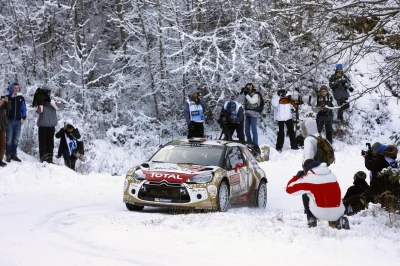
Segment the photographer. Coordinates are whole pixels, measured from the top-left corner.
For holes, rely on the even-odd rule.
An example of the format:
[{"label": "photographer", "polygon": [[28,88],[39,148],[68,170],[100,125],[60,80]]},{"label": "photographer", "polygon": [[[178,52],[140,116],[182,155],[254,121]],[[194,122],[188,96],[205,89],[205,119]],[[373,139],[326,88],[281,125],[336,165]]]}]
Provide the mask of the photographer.
[{"label": "photographer", "polygon": [[245,131],[246,137],[248,142],[252,142],[258,145],[257,121],[261,111],[262,111],[261,104],[261,99],[260,94],[254,87],[253,83],[247,83],[245,87],[241,90],[240,94],[245,94],[245,114],[246,118],[245,125]]},{"label": "photographer", "polygon": [[320,134],[325,126],[326,134],[326,139],[332,144],[333,138],[332,140],[333,130],[332,124],[333,120],[333,112],[330,108],[334,107],[333,102],[333,97],[328,93],[328,89],[327,86],[323,85],[320,89],[319,93],[317,96],[317,103],[316,108],[318,112],[317,115],[316,122],[317,120],[318,134],[319,132]]},{"label": "photographer", "polygon": [[337,64],[336,67],[335,74],[332,75],[329,80],[329,85],[332,91],[333,91],[333,95],[337,102],[338,106],[341,106],[338,112],[337,119],[343,122],[343,113],[345,109],[346,111],[350,107],[347,101],[350,96],[348,91],[353,92],[354,89],[350,86],[350,81],[348,77],[343,73],[343,65],[341,64]]},{"label": "photographer", "polygon": [[81,136],[78,129],[73,126],[72,120],[68,120],[64,123],[64,127],[59,130],[54,137],[60,138],[60,143],[57,156],[59,158],[63,155],[65,165],[75,171],[75,165],[77,160],[76,153],[78,146],[77,140],[80,139]]},{"label": "photographer", "polygon": [[236,130],[239,141],[245,141],[244,136],[244,114],[245,112],[243,106],[237,102],[231,101],[227,101],[221,111],[220,117],[218,121],[222,129],[225,136],[224,140],[232,140],[233,134]]},{"label": "photographer", "polygon": [[37,89],[34,96],[33,107],[37,107],[36,113],[39,115],[37,121],[39,140],[39,149],[40,161],[43,162],[53,163],[54,137],[55,131],[55,127],[58,123],[57,115],[57,111],[61,107],[61,103],[52,100],[50,96],[52,90],[47,86],[45,85],[41,88]]},{"label": "photographer", "polygon": [[208,108],[208,106],[203,99],[199,97],[200,93],[197,89],[192,89],[188,98],[184,103],[184,114],[185,118],[188,128],[188,138],[199,137],[204,137],[204,114]]},{"label": "photographer", "polygon": [[364,201],[371,202],[376,202],[376,200],[384,205],[384,199],[381,197],[383,193],[388,192],[395,194],[400,193],[400,186],[399,182],[393,182],[389,180],[389,176],[385,174],[381,176],[378,176],[382,170],[389,167],[396,168],[398,167],[396,159],[398,151],[397,147],[393,145],[389,145],[387,146],[377,142],[371,146],[371,150],[362,152],[362,155],[365,159],[365,165],[368,170],[370,170],[370,175],[371,179],[370,184],[370,188],[363,193],[362,194]]},{"label": "photographer", "polygon": [[7,165],[3,160],[4,155],[6,150],[6,131],[9,125],[8,118],[8,113],[10,109],[9,101],[7,96],[1,96],[0,101],[0,167],[4,167]]},{"label": "photographer", "polygon": [[19,93],[20,88],[18,83],[15,82],[10,85],[9,90],[9,95],[8,97],[10,105],[10,111],[8,114],[9,126],[6,133],[7,144],[6,145],[6,161],[9,162],[12,160],[19,162],[21,162],[17,155],[17,149],[20,136],[21,130],[22,125],[26,119],[27,110],[24,97]]},{"label": "photographer", "polygon": [[291,99],[291,95],[284,89],[279,89],[272,99],[272,105],[274,108],[274,118],[278,123],[279,129],[277,139],[276,147],[277,151],[281,152],[284,142],[285,135],[284,132],[284,125],[286,124],[287,129],[290,139],[291,149],[297,150],[298,148],[296,142],[291,110],[291,105],[297,105],[297,101]]}]

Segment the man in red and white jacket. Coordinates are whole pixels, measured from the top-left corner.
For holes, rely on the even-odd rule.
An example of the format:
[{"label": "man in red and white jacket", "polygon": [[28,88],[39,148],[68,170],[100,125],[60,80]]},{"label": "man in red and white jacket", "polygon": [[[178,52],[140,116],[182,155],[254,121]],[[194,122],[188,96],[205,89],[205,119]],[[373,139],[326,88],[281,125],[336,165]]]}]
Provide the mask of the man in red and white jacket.
[{"label": "man in red and white jacket", "polygon": [[[293,195],[303,195],[303,201],[308,221],[308,225],[311,227],[315,227],[317,223],[316,218],[329,221],[331,226],[335,227],[339,225],[339,220],[343,216],[345,209],[341,199],[341,191],[336,177],[327,166],[326,164],[315,161],[313,159],[309,159],[304,162],[303,167],[304,171],[300,171],[287,183],[286,192]],[[344,226],[348,226],[348,222],[346,217],[347,225]]]}]

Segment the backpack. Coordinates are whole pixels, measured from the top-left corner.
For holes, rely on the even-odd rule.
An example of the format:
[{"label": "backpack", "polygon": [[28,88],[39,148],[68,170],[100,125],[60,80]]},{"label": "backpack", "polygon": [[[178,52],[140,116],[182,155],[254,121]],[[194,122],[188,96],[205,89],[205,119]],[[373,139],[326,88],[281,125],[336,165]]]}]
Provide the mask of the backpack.
[{"label": "backpack", "polygon": [[317,152],[315,157],[314,160],[328,164],[326,165],[328,166],[335,162],[334,150],[330,143],[320,135],[317,137],[310,135],[312,137],[316,139],[317,139]]},{"label": "backpack", "polygon": [[255,94],[258,94],[260,99],[260,104],[256,109],[255,107],[254,111],[259,112],[261,113],[264,109],[265,103],[265,101],[260,91],[256,91]]}]

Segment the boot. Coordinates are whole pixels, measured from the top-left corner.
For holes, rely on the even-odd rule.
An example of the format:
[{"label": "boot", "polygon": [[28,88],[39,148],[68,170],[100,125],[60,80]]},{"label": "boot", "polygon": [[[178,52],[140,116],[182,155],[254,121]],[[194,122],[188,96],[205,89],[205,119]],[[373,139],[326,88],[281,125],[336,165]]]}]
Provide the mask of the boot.
[{"label": "boot", "polygon": [[0,167],[4,167],[7,166],[7,163],[6,163],[1,160],[0,163]]},{"label": "boot", "polygon": [[316,227],[317,225],[317,219],[314,217],[309,217],[308,220],[308,224],[309,228]]},{"label": "boot", "polygon": [[11,161],[12,156],[10,155],[6,155],[6,162],[10,163]]},{"label": "boot", "polygon": [[347,219],[348,218],[343,216],[339,219],[338,224],[339,224],[338,229],[350,230],[348,229],[350,229],[349,220]]},{"label": "boot", "polygon": [[20,162],[22,161],[18,158],[16,154],[12,155],[11,159],[18,162]]}]

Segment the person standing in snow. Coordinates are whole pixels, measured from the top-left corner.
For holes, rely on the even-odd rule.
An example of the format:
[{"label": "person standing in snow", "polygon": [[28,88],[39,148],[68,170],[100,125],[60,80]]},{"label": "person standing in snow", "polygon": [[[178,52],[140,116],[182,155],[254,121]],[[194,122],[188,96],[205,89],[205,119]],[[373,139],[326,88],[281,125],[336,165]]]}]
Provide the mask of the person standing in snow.
[{"label": "person standing in snow", "polygon": [[39,149],[40,161],[43,162],[53,163],[54,137],[55,131],[55,127],[58,123],[57,115],[57,111],[61,107],[61,103],[51,99],[50,96],[51,89],[46,85],[44,85],[41,90],[40,87],[36,92],[36,94],[42,94],[42,91],[48,93],[43,97],[43,101],[38,103],[34,103],[34,106],[37,107],[36,113],[39,115],[37,121],[39,141]]},{"label": "person standing in snow", "polygon": [[245,141],[244,134],[244,114],[245,112],[243,107],[240,103],[233,101],[227,101],[221,111],[220,117],[218,121],[222,128],[225,135],[225,140],[232,140],[233,134],[236,130],[239,141]]},{"label": "person standing in snow", "polygon": [[293,122],[291,110],[291,106],[297,104],[296,101],[291,99],[291,95],[284,89],[280,89],[273,97],[271,102],[274,109],[274,118],[278,123],[279,129],[277,138],[276,149],[277,151],[281,152],[284,142],[285,136],[284,129],[285,123],[286,125],[290,140],[291,149],[297,150],[298,148],[296,142]]},{"label": "person standing in snow", "polygon": [[303,121],[300,125],[300,129],[303,137],[304,137],[304,146],[303,157],[303,161],[305,161],[308,159],[313,159],[316,157],[317,151],[318,140],[314,137],[318,137],[319,135],[316,122],[314,119],[308,118],[307,119]]},{"label": "person standing in snow", "polygon": [[7,163],[3,162],[3,158],[6,151],[6,131],[9,126],[8,115],[8,113],[10,109],[9,101],[7,96],[1,96],[0,101],[0,167],[4,167],[7,166]]},{"label": "person standing in snow", "polygon": [[349,187],[344,197],[343,198],[343,202],[345,206],[347,214],[350,215],[354,214],[358,212],[363,209],[365,207],[361,204],[350,205],[347,201],[349,198],[360,195],[368,189],[369,187],[368,183],[366,181],[366,174],[362,171],[358,171],[354,176],[353,178],[354,182],[353,181],[353,186]]},{"label": "person standing in snow", "polygon": [[60,143],[57,156],[59,158],[63,155],[65,165],[75,171],[75,165],[77,160],[76,153],[78,146],[77,140],[81,138],[78,128],[74,128],[71,118],[64,123],[64,127],[59,130],[55,135],[56,138],[60,138]]},{"label": "person standing in snow", "polygon": [[333,93],[333,95],[337,102],[338,106],[341,106],[339,110],[338,111],[337,119],[343,122],[343,113],[345,109],[346,111],[350,107],[347,101],[350,96],[348,91],[353,92],[354,89],[350,86],[350,81],[348,77],[344,74],[343,69],[343,65],[341,64],[337,64],[336,67],[335,73],[330,77],[329,81],[329,85]]},{"label": "person standing in snow", "polygon": [[246,118],[245,125],[245,130],[246,138],[248,142],[252,142],[258,145],[258,137],[257,126],[258,118],[260,114],[261,99],[259,94],[252,83],[247,83],[245,87],[241,90],[240,94],[245,94],[245,114]]},{"label": "person standing in snow", "polygon": [[19,162],[21,162],[17,155],[17,150],[21,131],[22,125],[26,119],[27,110],[25,100],[23,96],[19,92],[20,88],[18,83],[15,82],[10,85],[9,90],[9,95],[8,97],[10,106],[10,110],[8,114],[9,126],[6,133],[6,138],[7,142],[6,146],[6,161],[9,162],[12,160]]},{"label": "person standing in snow", "polygon": [[316,107],[318,112],[317,115],[316,122],[317,120],[318,134],[319,132],[320,134],[325,126],[326,134],[326,139],[332,144],[333,138],[332,140],[333,130],[332,124],[333,122],[333,112],[330,108],[334,107],[333,102],[333,97],[328,93],[328,89],[327,86],[323,85],[320,89],[319,93],[317,96],[317,102]]},{"label": "person standing in snow", "polygon": [[204,114],[208,108],[208,106],[200,96],[199,90],[193,88],[190,92],[188,98],[184,103],[184,114],[188,128],[188,138],[199,137],[204,137]]},{"label": "person standing in snow", "polygon": [[341,191],[336,177],[325,163],[321,163],[313,160],[314,159],[307,159],[303,165],[303,171],[299,171],[288,183],[286,189],[286,193],[293,195],[302,195],[305,211],[307,215],[307,220],[309,227],[313,227],[317,226],[317,219],[329,221],[329,226],[341,229],[349,229],[349,224],[347,218],[343,217],[345,209],[342,202],[341,195]]}]

